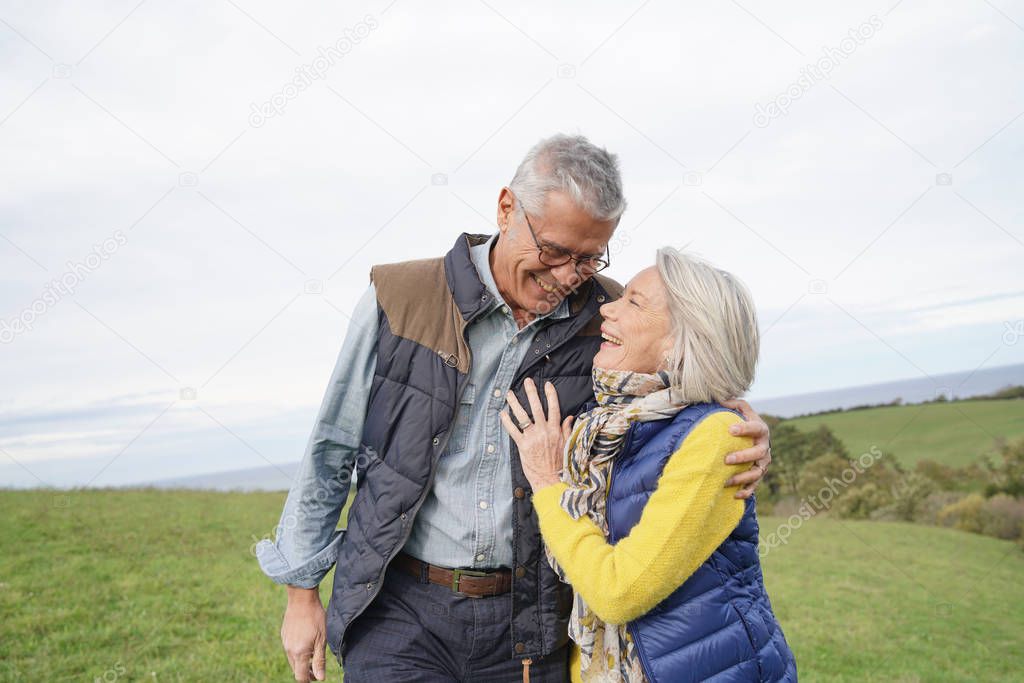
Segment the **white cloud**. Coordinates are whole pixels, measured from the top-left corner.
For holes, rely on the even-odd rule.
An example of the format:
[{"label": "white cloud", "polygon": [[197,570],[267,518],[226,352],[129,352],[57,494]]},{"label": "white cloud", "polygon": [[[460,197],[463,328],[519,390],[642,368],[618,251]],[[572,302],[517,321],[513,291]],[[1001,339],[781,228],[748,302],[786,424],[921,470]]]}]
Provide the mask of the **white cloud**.
[{"label": "white cloud", "polygon": [[[937,8],[903,3],[892,11],[837,2],[793,7],[751,2],[706,7],[638,3],[610,6],[447,2],[427,8],[402,0],[332,6],[259,2],[232,3],[121,3],[101,9],[75,3],[10,6],[0,33],[0,252],[0,317],[7,321],[32,303],[50,279],[118,229],[128,243],[39,319],[33,330],[0,348],[5,385],[15,388],[1,405],[20,415],[55,416],[49,423],[6,428],[0,435],[4,451],[37,469],[50,458],[82,458],[69,480],[88,479],[187,386],[199,387],[198,405],[219,416],[235,435],[178,404],[108,470],[117,481],[135,481],[150,469],[297,459],[347,325],[346,315],[366,285],[369,264],[442,254],[461,230],[490,231],[496,194],[530,144],[555,130],[580,131],[621,156],[631,207],[621,225],[634,239],[615,259],[611,274],[623,280],[649,263],[657,245],[685,243],[749,283],[766,326],[783,315],[767,335],[755,397],[912,376],[918,371],[878,336],[931,373],[974,367],[999,343],[1002,321],[1021,318],[1020,279],[1024,219],[1019,206],[1024,110],[1018,28],[980,2]],[[769,101],[874,12],[883,20],[880,30],[764,129],[754,125],[755,104]],[[250,105],[268,100],[318,53],[370,14],[380,25],[262,127],[250,126]],[[829,296],[871,329],[867,330],[808,288],[820,278]],[[1024,361],[1020,345],[1001,351],[1002,363]],[[302,293],[308,280],[323,281],[324,294]],[[939,173],[952,173],[952,185],[935,185]],[[447,174],[448,185],[431,185],[434,173]],[[571,79],[558,76],[565,63],[575,68]],[[176,461],[172,448],[192,450]],[[85,416],[59,417],[77,407]]]}]

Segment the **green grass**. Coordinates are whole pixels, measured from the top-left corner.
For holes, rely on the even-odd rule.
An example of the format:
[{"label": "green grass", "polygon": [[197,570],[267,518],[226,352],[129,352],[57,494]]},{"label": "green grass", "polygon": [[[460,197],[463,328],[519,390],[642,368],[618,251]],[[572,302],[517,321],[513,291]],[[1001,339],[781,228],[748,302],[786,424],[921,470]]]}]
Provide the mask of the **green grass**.
[{"label": "green grass", "polygon": [[[280,515],[284,494],[225,494],[212,492],[87,490],[64,493],[48,491],[0,492],[0,516],[4,521],[0,548],[0,680],[93,681],[99,679],[126,681],[285,681],[292,678],[278,637],[286,593],[261,574],[251,549],[257,540],[271,533]],[[328,672],[333,680],[339,680],[339,666],[329,655]],[[329,580],[321,587],[325,602],[329,594]]]},{"label": "green grass", "polygon": [[[1024,552],[1009,542],[947,529],[899,523],[857,522],[813,518],[794,530],[787,544],[768,551],[763,561],[766,583],[774,608],[796,656],[801,679],[811,681],[992,681],[1021,680],[1021,649],[1024,644]],[[761,520],[762,538],[775,531],[782,520],[767,518]]]},{"label": "green grass", "polygon": [[952,466],[963,466],[976,461],[981,455],[993,452],[993,444],[997,436],[1013,439],[1024,436],[1024,400],[982,400],[875,408],[792,419],[785,422],[807,432],[825,424],[844,442],[853,457],[866,452],[873,446],[892,453],[906,466],[913,466],[918,460],[928,459]]},{"label": "green grass", "polygon": [[[0,680],[64,680],[173,681],[287,681],[292,679],[278,640],[285,592],[261,575],[250,547],[274,528],[284,494],[232,494],[197,492],[87,490],[64,494],[47,491],[0,492],[0,514],[5,522],[0,547]],[[944,529],[898,524],[811,519],[793,532],[788,544],[769,550],[764,562],[770,595],[794,651],[803,680],[869,681],[1006,680],[1019,674],[1019,653],[1024,641],[1024,553],[1010,543]],[[340,668],[328,653],[328,680],[339,681]],[[762,532],[775,531],[780,520],[765,518]],[[330,579],[320,590],[326,603]]]}]

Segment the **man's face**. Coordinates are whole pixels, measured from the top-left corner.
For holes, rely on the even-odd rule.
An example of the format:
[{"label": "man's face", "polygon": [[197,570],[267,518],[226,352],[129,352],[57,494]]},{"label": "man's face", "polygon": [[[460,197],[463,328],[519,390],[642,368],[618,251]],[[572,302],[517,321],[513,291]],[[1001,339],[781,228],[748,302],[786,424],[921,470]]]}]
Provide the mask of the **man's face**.
[{"label": "man's face", "polygon": [[[576,272],[576,263],[571,260],[560,266],[548,266],[540,261],[537,246],[517,201],[509,189],[504,187],[499,197],[498,222],[501,236],[492,253],[491,265],[499,290],[506,302],[519,313],[525,313],[528,318],[546,313],[556,307],[561,301],[593,274],[581,267],[582,274]],[[597,221],[575,204],[571,198],[561,191],[552,191],[546,196],[544,208],[536,215],[528,214],[538,243],[578,257],[603,256],[618,221]]]}]

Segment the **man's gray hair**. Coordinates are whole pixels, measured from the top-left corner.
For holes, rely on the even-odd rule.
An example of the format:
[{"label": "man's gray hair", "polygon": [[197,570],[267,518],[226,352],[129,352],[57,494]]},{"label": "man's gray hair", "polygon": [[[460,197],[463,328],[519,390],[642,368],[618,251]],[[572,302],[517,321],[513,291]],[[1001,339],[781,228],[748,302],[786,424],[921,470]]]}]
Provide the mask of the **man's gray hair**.
[{"label": "man's gray hair", "polygon": [[542,215],[546,196],[551,191],[563,191],[594,219],[601,221],[617,221],[626,208],[617,156],[590,143],[585,137],[556,134],[537,143],[527,154],[519,166],[509,186],[529,214]]},{"label": "man's gray hair", "polygon": [[728,272],[721,270],[698,258],[671,247],[663,247],[657,251],[657,268],[666,288],[674,343],[668,366],[672,386],[684,402],[719,402],[742,396],[753,382],[759,351],[758,323],[752,296],[744,284]]}]

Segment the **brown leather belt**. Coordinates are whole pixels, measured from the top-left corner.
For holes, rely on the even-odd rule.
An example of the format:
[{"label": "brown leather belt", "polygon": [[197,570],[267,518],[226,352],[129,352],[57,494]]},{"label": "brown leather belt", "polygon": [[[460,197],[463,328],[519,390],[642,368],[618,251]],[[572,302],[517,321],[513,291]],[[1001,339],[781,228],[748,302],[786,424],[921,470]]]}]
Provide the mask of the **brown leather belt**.
[{"label": "brown leather belt", "polygon": [[501,595],[510,591],[512,584],[512,572],[506,569],[484,572],[462,569],[451,569],[429,564],[401,552],[394,560],[392,565],[404,572],[419,578],[425,577],[429,582],[446,587],[457,593],[473,598],[478,598]]}]

